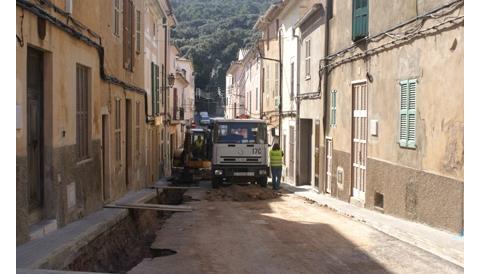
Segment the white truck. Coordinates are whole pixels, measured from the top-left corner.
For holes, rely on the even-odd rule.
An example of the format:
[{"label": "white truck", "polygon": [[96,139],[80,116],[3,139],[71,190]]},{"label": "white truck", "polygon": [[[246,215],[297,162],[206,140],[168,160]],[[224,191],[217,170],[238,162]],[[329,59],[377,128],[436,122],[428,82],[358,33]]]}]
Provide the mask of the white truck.
[{"label": "white truck", "polygon": [[246,119],[214,119],[213,123],[212,142],[212,187],[217,188],[225,182],[232,183],[257,183],[263,187],[267,186],[268,166],[267,157],[268,153],[267,130],[266,122],[262,120]]}]

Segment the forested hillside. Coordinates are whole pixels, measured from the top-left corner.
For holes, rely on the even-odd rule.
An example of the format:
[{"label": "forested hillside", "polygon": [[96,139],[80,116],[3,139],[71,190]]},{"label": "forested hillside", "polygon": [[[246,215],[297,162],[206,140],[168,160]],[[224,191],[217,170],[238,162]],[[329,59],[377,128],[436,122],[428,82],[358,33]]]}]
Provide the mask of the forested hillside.
[{"label": "forested hillside", "polygon": [[230,64],[236,57],[239,48],[250,46],[258,34],[252,32],[253,26],[258,18],[275,0],[172,0],[174,13],[179,23],[172,33],[173,38],[183,54],[194,60],[195,69],[197,74],[196,79],[196,87],[208,90],[216,90],[218,86],[223,90],[225,86],[225,74]]}]

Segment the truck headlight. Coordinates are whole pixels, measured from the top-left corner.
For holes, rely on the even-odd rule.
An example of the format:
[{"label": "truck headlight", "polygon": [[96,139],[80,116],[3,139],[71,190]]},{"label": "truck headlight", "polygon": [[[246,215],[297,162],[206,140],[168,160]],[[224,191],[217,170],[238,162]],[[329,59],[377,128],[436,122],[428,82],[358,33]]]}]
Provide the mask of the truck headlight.
[{"label": "truck headlight", "polygon": [[215,170],[214,173],[216,175],[223,175],[223,170]]},{"label": "truck headlight", "polygon": [[259,170],[259,175],[266,175],[267,173],[267,171],[265,170]]}]

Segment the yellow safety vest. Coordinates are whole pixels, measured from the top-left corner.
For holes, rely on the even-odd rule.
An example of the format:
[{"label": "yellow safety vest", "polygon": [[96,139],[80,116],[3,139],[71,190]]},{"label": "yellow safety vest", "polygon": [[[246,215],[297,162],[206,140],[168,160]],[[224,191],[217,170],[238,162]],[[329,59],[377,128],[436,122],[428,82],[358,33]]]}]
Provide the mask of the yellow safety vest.
[{"label": "yellow safety vest", "polygon": [[283,150],[271,150],[269,153],[270,159],[270,163],[271,167],[282,167]]}]

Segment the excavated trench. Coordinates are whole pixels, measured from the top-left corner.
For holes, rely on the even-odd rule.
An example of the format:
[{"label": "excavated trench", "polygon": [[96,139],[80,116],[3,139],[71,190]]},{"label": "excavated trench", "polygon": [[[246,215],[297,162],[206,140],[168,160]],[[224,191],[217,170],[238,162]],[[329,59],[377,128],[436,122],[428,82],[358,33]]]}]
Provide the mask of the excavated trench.
[{"label": "excavated trench", "polygon": [[[156,237],[155,232],[161,229],[166,220],[171,217],[173,213],[165,211],[142,210],[132,209],[127,217],[91,241],[78,252],[79,254],[65,270],[90,272],[117,273],[126,273],[140,263],[143,259],[175,255],[178,252],[167,248],[150,248]],[[205,197],[207,201],[233,201],[242,202],[260,200],[266,200],[278,198],[282,194],[256,185],[233,185],[207,191]],[[158,204],[179,205],[185,202],[199,200],[185,194],[186,189],[163,189],[157,197],[146,203]]]},{"label": "excavated trench", "polygon": [[[129,215],[121,221],[93,240],[80,250],[79,256],[64,270],[91,272],[125,273],[137,265],[145,258],[152,258],[156,257],[174,255],[176,251],[168,249],[155,249],[150,247],[155,239],[155,231],[159,230],[167,219],[173,214],[172,212],[147,210],[129,210]],[[189,200],[189,196],[184,196],[185,190],[179,189],[165,189],[155,198],[147,203],[158,204],[180,205],[185,200]]]}]

